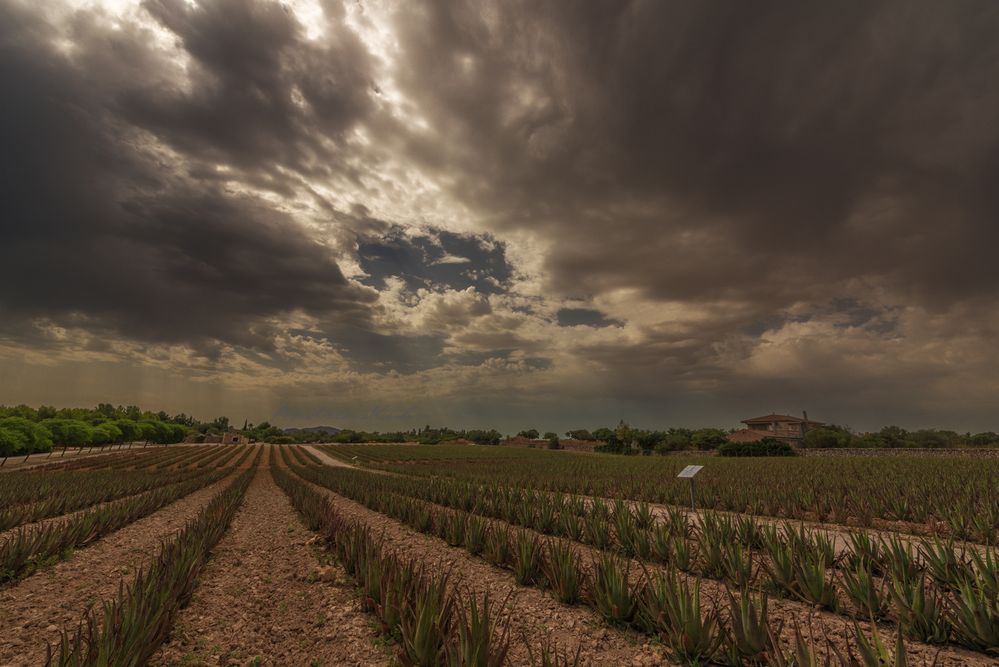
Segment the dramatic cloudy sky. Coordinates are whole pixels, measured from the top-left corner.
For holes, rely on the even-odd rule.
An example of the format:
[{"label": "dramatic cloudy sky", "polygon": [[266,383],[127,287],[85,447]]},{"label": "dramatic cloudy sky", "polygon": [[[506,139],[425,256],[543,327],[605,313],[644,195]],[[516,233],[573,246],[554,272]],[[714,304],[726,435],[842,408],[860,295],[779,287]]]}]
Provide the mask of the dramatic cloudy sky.
[{"label": "dramatic cloudy sky", "polygon": [[972,429],[999,428],[999,2],[921,0],[828,2],[626,1],[507,2],[335,0],[0,0],[0,403],[130,403],[199,415],[378,428],[431,424],[559,429],[627,420],[641,426],[732,424],[759,413],[785,410],[867,429],[887,423]]}]

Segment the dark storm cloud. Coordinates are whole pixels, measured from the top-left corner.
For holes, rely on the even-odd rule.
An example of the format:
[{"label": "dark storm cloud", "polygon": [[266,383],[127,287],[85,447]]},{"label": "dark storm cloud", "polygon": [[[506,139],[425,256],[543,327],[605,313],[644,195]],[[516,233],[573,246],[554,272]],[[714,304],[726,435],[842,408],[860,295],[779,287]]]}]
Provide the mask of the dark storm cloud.
[{"label": "dark storm cloud", "polygon": [[999,72],[999,8],[992,2],[699,3],[653,0],[647,2],[459,3],[405,4],[396,25],[404,52],[400,81],[447,140],[414,144],[413,153],[456,176],[454,194],[487,212],[498,227],[529,227],[555,240],[547,266],[551,286],[566,294],[634,286],[655,299],[732,299],[757,304],[760,315],[798,301],[834,298],[851,278],[873,280],[910,301],[945,309],[953,299],[998,295],[999,265],[989,257],[999,238],[999,196],[994,184],[999,176],[999,97],[993,91]]},{"label": "dark storm cloud", "polygon": [[[143,340],[192,343],[209,354],[214,340],[266,349],[274,336],[267,318],[300,309],[337,325],[365,326],[374,292],[348,283],[331,254],[284,213],[254,197],[227,192],[218,180],[192,178],[144,140],[140,125],[162,132],[180,152],[186,150],[188,137],[200,136],[202,144],[249,169],[284,137],[280,123],[306,122],[285,117],[288,109],[261,110],[277,95],[268,85],[278,86],[271,49],[288,49],[289,29],[281,14],[249,3],[219,3],[195,16],[181,12],[179,3],[160,2],[150,6],[156,16],[182,35],[205,69],[186,107],[161,91],[163,118],[142,118],[137,100],[145,84],[161,81],[159,65],[144,46],[150,34],[102,29],[90,14],[79,13],[73,23],[73,47],[69,56],[55,51],[58,35],[40,16],[10,4],[0,6],[0,90],[8,91],[0,111],[0,146],[4,156],[0,192],[4,236],[0,248],[0,309],[7,323],[37,317]],[[336,132],[349,125],[363,106],[356,93],[342,98],[307,77],[296,79],[314,111],[310,121]],[[212,93],[200,88],[210,78],[217,83]],[[236,49],[235,28],[245,41],[243,50]],[[336,53],[326,52],[330,67],[336,72]],[[219,12],[230,12],[231,21],[221,20]]]},{"label": "dark storm cloud", "polygon": [[395,228],[380,233],[377,237],[363,239],[358,242],[358,254],[361,267],[368,275],[364,282],[375,287],[382,288],[386,285],[385,278],[392,277],[402,278],[410,290],[425,288],[433,290],[443,287],[459,291],[471,287],[484,294],[503,293],[505,284],[510,279],[512,271],[505,257],[505,246],[485,235],[463,235],[445,231],[436,231],[433,236],[421,235],[413,236],[405,235],[401,229]]},{"label": "dark storm cloud", "polygon": [[342,348],[344,355],[351,363],[351,367],[360,372],[369,372],[384,373],[390,371],[406,374],[429,369],[440,364],[444,338],[439,336],[406,336],[375,334],[367,330],[346,328],[338,331],[336,337],[337,345]]},{"label": "dark storm cloud", "polygon": [[562,308],[556,314],[558,324],[563,327],[570,326],[578,326],[603,327],[615,325],[620,325],[621,323],[615,320],[608,318],[604,314],[597,310],[582,308]]},{"label": "dark storm cloud", "polygon": [[193,6],[182,0],[146,0],[144,7],[164,27],[176,35],[191,60],[189,91],[177,85],[135,85],[121,95],[120,102],[127,118],[190,153],[243,169],[265,186],[264,173],[278,188],[284,178],[275,170],[280,165],[320,177],[334,169],[319,142],[324,138],[343,142],[345,133],[371,110],[373,84],[369,70],[369,55],[354,33],[343,27],[343,12],[338,3],[327,3],[331,36],[320,42],[307,42],[295,17],[279,3],[250,0],[214,0]]}]

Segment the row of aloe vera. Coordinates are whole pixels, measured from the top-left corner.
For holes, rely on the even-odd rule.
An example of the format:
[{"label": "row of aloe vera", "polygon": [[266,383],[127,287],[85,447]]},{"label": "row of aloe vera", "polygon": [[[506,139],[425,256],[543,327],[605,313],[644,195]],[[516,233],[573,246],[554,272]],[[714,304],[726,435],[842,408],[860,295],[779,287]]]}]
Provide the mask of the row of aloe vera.
[{"label": "row of aloe vera", "polygon": [[173,446],[154,446],[150,448],[142,446],[123,449],[109,449],[101,454],[103,447],[95,449],[90,447],[90,455],[65,458],[66,449],[53,451],[41,461],[41,465],[23,470],[11,470],[9,474],[30,474],[36,472],[43,472],[81,470],[105,468],[115,468],[120,469],[134,467],[139,462],[152,462],[176,456],[190,455],[190,449]]},{"label": "row of aloe vera", "polygon": [[185,526],[173,540],[164,544],[156,558],[139,572],[129,586],[122,584],[116,597],[85,613],[75,629],[65,629],[57,646],[50,646],[46,666],[73,667],[135,667],[146,664],[167,637],[178,612],[190,598],[200,573],[211,551],[227,530],[255,473],[262,451],[258,451],[254,464],[211,500],[201,512]]},{"label": "row of aloe vera", "polygon": [[251,451],[247,449],[233,466],[205,471],[186,480],[99,506],[64,519],[33,526],[23,526],[12,533],[0,546],[0,584],[12,582],[30,575],[37,570],[68,556],[74,549],[84,547],[98,539],[152,513],[160,508],[221,479],[229,474],[244,461]]},{"label": "row of aloe vera", "polygon": [[418,531],[433,535],[512,572],[518,584],[537,586],[551,591],[562,603],[587,605],[608,621],[658,638],[671,653],[671,658],[683,664],[774,665],[820,665],[819,658],[831,661],[827,664],[877,666],[905,664],[906,654],[900,631],[892,648],[876,632],[868,635],[854,622],[852,637],[840,646],[796,628],[789,646],[780,641],[781,627],[770,620],[767,594],[743,589],[728,589],[727,603],[702,605],[699,578],[685,577],[674,567],[632,570],[634,561],[603,551],[590,561],[568,540],[553,538],[543,539],[532,533],[495,524],[479,516],[436,506],[380,488],[373,477],[354,472],[326,475],[331,471],[305,467],[293,468],[299,475],[400,521]]},{"label": "row of aloe vera", "polygon": [[[443,479],[425,480],[366,475],[379,493],[397,493],[522,526],[544,533],[586,543],[599,549],[617,551],[626,556],[673,566],[682,571],[722,580],[740,588],[751,587],[858,618],[895,621],[908,637],[930,643],[954,642],[978,652],[999,651],[999,558],[993,548],[964,547],[934,539],[912,543],[892,534],[848,533],[848,543],[837,552],[829,534],[786,523],[779,525],[754,521],[752,517],[704,513],[692,522],[686,513],[671,508],[657,518],[648,504],[611,503],[499,486],[476,485]],[[340,470],[324,470],[321,476],[347,479],[362,473]]]},{"label": "row of aloe vera", "polygon": [[688,463],[707,464],[698,477],[697,506],[758,515],[833,522],[866,527],[877,526],[879,520],[910,522],[912,528],[992,544],[999,535],[999,490],[993,482],[999,474],[999,459],[960,457],[943,458],[915,457],[835,457],[792,457],[776,462],[772,459],[729,459],[702,456],[644,457],[581,456],[564,453],[506,447],[355,445],[328,445],[326,451],[350,460],[355,456],[370,465],[404,474],[429,477],[441,475],[489,484],[501,481],[523,488],[679,505],[689,504],[689,488],[673,478]]},{"label": "row of aloe vera", "polygon": [[347,520],[322,496],[285,470],[275,467],[271,473],[310,529],[320,533],[327,548],[358,586],[362,609],[377,618],[381,634],[396,645],[399,664],[406,666],[498,667],[504,664],[510,648],[509,627],[496,621],[497,606],[486,596],[481,599],[453,585],[449,572],[437,566],[402,557],[384,544],[363,524]]},{"label": "row of aloe vera", "polygon": [[171,471],[162,471],[99,469],[91,471],[39,472],[6,475],[0,495],[0,532],[28,523],[61,515],[98,504],[141,493],[190,479],[192,470],[202,470],[212,466],[224,466],[236,453],[234,449],[225,450],[219,448],[208,457],[198,456],[196,460],[184,460],[191,453],[182,451],[170,453],[173,465],[183,461],[186,469]]}]

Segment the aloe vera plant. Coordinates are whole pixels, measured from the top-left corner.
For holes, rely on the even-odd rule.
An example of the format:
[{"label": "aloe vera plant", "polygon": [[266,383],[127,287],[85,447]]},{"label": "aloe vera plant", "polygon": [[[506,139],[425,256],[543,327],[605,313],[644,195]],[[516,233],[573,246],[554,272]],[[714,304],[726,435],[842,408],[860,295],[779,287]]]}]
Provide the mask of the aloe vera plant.
[{"label": "aloe vera plant", "polygon": [[655,519],[650,505],[645,502],[639,502],[634,507],[633,512],[635,523],[640,530],[647,531],[653,526]]},{"label": "aloe vera plant", "polygon": [[730,544],[729,535],[718,527],[714,521],[710,519],[711,515],[705,515],[704,522],[701,526],[700,537],[698,544],[698,567],[701,574],[710,578],[721,578],[725,573],[724,559],[725,553]]},{"label": "aloe vera plant", "polygon": [[848,566],[841,571],[843,586],[848,598],[854,605],[860,615],[875,620],[883,618],[888,610],[888,602],[885,581],[876,579],[869,564],[858,560],[855,564]]},{"label": "aloe vera plant", "polygon": [[[584,541],[599,549],[606,549],[610,547],[613,542],[610,525],[605,512],[598,511],[594,511],[583,517],[583,533]],[[604,506],[601,504],[596,504],[593,509]]]},{"label": "aloe vera plant", "polygon": [[454,546],[459,546],[463,544],[465,539],[466,516],[456,513],[446,513],[442,518],[443,532],[442,536],[449,545]]},{"label": "aloe vera plant", "polygon": [[717,611],[713,608],[702,614],[700,591],[700,580],[695,580],[692,588],[685,582],[673,577],[671,585],[673,593],[668,599],[666,610],[668,621],[665,632],[662,636],[663,642],[670,650],[672,659],[686,665],[699,665],[708,663],[719,654],[725,638]]},{"label": "aloe vera plant", "polygon": [[487,531],[486,523],[480,518],[474,515],[469,517],[465,526],[464,545],[469,552],[474,555],[480,554],[484,550]]},{"label": "aloe vera plant", "polygon": [[940,644],[948,641],[950,634],[950,623],[947,618],[940,594],[926,586],[925,576],[913,581],[892,581],[889,591],[898,625],[907,636],[932,644]]},{"label": "aloe vera plant", "polygon": [[796,593],[802,600],[832,611],[837,611],[839,607],[839,601],[834,582],[828,571],[830,563],[820,553],[814,553],[809,557],[802,558],[794,561],[793,570]]},{"label": "aloe vera plant", "polygon": [[[815,649],[815,637],[809,628],[809,639],[804,638],[799,626],[795,621],[794,628],[794,642],[790,652],[786,653],[779,648],[778,632],[771,629],[770,634],[771,644],[776,648],[767,657],[767,664],[773,667],[832,667],[832,657],[827,653],[824,659],[821,659]],[[840,657],[839,661],[840,667],[856,667]]]},{"label": "aloe vera plant", "polygon": [[513,570],[516,582],[522,585],[531,585],[542,582],[544,567],[544,556],[540,540],[535,536],[525,532],[519,534],[515,541],[513,552]]},{"label": "aloe vera plant", "polygon": [[944,590],[956,590],[963,584],[970,582],[973,575],[970,562],[964,553],[958,553],[952,540],[945,542],[938,538],[931,541],[923,541],[919,547],[919,554],[928,574],[932,577],[936,584]]},{"label": "aloe vera plant", "polygon": [[527,644],[529,659],[532,667],[581,667],[581,645],[577,645],[576,652],[572,654],[562,651],[553,640],[549,638],[536,647],[529,642]]},{"label": "aloe vera plant", "polygon": [[737,588],[744,589],[748,587],[754,579],[752,551],[737,542],[729,544],[723,553],[723,576],[726,580]]},{"label": "aloe vera plant", "polygon": [[766,664],[770,656],[775,653],[768,612],[768,598],[765,593],[757,598],[746,589],[740,589],[738,600],[730,591],[726,591],[729,601],[728,641],[726,643],[726,661],[731,665],[757,665]]},{"label": "aloe vera plant", "polygon": [[914,581],[919,578],[922,571],[912,545],[895,534],[890,534],[886,537],[881,537],[882,568],[886,575],[894,580],[903,581]]},{"label": "aloe vera plant", "polygon": [[[894,651],[889,650],[878,634],[876,626],[872,628],[870,639],[861,631],[859,624],[854,623],[854,639],[860,661],[851,660],[851,663],[857,664],[861,667],[908,667],[907,655],[900,630],[897,634]],[[852,649],[848,651],[852,659]]]},{"label": "aloe vera plant", "polygon": [[513,559],[513,551],[511,547],[511,537],[509,529],[493,526],[487,533],[484,546],[483,554],[488,561],[497,566],[503,567],[511,563]]},{"label": "aloe vera plant", "polygon": [[989,547],[980,551],[972,550],[972,561],[974,569],[973,581],[975,586],[982,590],[986,595],[995,598],[999,598],[999,560],[994,547]]},{"label": "aloe vera plant", "polygon": [[880,540],[874,538],[867,531],[851,531],[848,535],[849,546],[847,566],[852,567],[862,566],[875,576],[879,576],[883,574],[882,564],[885,560],[882,553]]},{"label": "aloe vera plant", "polygon": [[667,524],[661,522],[654,525],[650,537],[650,543],[651,557],[658,562],[664,564],[671,564],[673,560],[673,538],[670,530]]},{"label": "aloe vera plant", "polygon": [[401,635],[397,657],[400,663],[409,667],[434,667],[445,662],[455,605],[454,599],[448,592],[448,578],[445,576],[435,580],[427,578],[419,582],[418,591],[401,615]]},{"label": "aloe vera plant", "polygon": [[777,533],[766,533],[765,547],[768,559],[763,563],[768,575],[768,586],[774,594],[786,597],[793,597],[797,595],[799,590],[799,585],[796,575],[796,556],[790,547]]},{"label": "aloe vera plant", "polygon": [[549,587],[553,591],[560,602],[567,604],[575,604],[579,602],[582,594],[583,578],[575,553],[568,542],[556,540],[548,540],[545,547],[544,570],[544,576]]},{"label": "aloe vera plant", "polygon": [[446,664],[450,667],[500,667],[505,664],[510,647],[510,637],[509,622],[497,625],[493,606],[487,593],[479,604],[474,595],[468,594],[461,596],[465,603],[456,605],[458,613],[455,623],[454,637],[446,649]]},{"label": "aloe vera plant", "polygon": [[611,554],[602,554],[597,556],[592,565],[592,573],[588,580],[586,595],[588,602],[608,621],[622,625],[628,625],[634,620],[638,607],[638,601],[629,584],[630,564]]},{"label": "aloe vera plant", "polygon": [[963,584],[950,599],[954,635],[957,642],[971,649],[999,656],[999,600],[984,591],[969,584]]}]

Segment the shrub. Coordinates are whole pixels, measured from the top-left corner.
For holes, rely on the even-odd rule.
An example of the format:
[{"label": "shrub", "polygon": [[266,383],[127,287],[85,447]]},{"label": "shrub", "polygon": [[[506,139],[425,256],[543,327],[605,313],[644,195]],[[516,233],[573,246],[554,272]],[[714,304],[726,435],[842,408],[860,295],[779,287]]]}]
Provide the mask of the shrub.
[{"label": "shrub", "polygon": [[849,433],[844,431],[825,428],[819,428],[807,432],[803,439],[802,446],[808,448],[834,448],[849,447],[852,442],[852,437]]},{"label": "shrub", "polygon": [[719,455],[731,457],[742,456],[791,456],[795,455],[793,448],[788,444],[774,438],[766,437],[758,441],[741,443],[735,442],[726,442],[718,448]]}]

